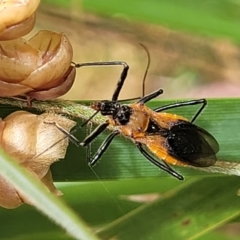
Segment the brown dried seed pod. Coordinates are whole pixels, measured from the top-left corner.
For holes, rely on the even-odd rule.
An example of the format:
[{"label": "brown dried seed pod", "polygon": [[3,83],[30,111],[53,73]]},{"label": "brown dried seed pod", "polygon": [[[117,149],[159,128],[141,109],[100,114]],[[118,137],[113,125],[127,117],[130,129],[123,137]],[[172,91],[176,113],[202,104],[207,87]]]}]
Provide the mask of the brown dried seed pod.
[{"label": "brown dried seed pod", "polygon": [[23,36],[30,32],[34,26],[35,22],[35,12],[40,2],[40,0],[7,0],[3,1],[0,1],[0,40],[9,40],[18,38]]},{"label": "brown dried seed pod", "polygon": [[29,33],[33,28],[35,24],[36,19],[36,15],[34,12],[30,17],[19,23],[14,25],[10,26],[4,30],[5,31],[0,32],[0,41],[3,41],[15,39],[19,38]]},{"label": "brown dried seed pod", "polygon": [[45,31],[40,31],[28,41],[21,38],[9,41],[0,42],[0,97],[11,97],[21,95],[40,100],[45,100],[58,97],[66,93],[71,87],[74,81],[76,72],[74,67],[71,66],[73,54],[72,46],[64,33],[57,33],[44,30]]},{"label": "brown dried seed pod", "polygon": [[[69,132],[75,124],[75,122],[59,115],[45,113],[40,115],[36,115],[25,111],[17,111],[8,116],[0,122],[0,145],[6,152],[44,184],[49,191],[56,195],[61,195],[61,192],[57,190],[53,184],[50,168],[50,165],[59,159],[65,157],[66,151],[68,144],[68,139],[66,138],[45,152],[45,150],[54,143],[65,137],[65,135],[57,129],[54,125],[45,123],[48,122],[56,122]],[[17,190],[14,185],[0,175],[0,206],[7,208],[15,208],[24,203],[30,203],[27,197]]]}]

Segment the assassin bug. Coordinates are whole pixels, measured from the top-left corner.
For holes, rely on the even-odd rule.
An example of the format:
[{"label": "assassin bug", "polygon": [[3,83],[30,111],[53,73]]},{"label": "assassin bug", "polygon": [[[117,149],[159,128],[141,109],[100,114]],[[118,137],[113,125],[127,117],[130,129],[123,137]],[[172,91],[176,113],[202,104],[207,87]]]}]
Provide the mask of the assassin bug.
[{"label": "assassin bug", "polygon": [[[190,165],[200,167],[207,167],[213,165],[216,161],[216,154],[219,150],[219,145],[213,136],[205,130],[194,124],[194,122],[207,105],[206,99],[201,99],[185,101],[162,106],[152,110],[144,104],[155,98],[163,93],[162,88],[141,98],[134,103],[129,105],[120,103],[118,97],[122,88],[128,72],[129,66],[124,62],[96,62],[92,63],[75,64],[76,68],[87,66],[116,65],[123,65],[123,70],[111,100],[100,101],[92,103],[91,107],[96,110],[95,114],[82,125],[89,121],[99,112],[103,115],[109,117],[107,121],[99,126],[81,142],[72,135],[57,125],[56,126],[69,137],[72,142],[79,146],[89,147],[90,143],[110,125],[117,127],[103,142],[95,154],[91,157],[90,150],[87,151],[87,163],[92,166],[96,164],[116,136],[120,134],[132,140],[142,155],[155,165],[166,172],[180,180],[184,179],[182,175],[173,170],[168,164],[181,166]],[[201,105],[191,121],[181,116],[174,114],[163,112],[163,111],[179,107],[190,106],[193,105]],[[148,64],[143,81],[143,90],[146,76],[150,63],[150,56],[147,49],[143,46],[147,52],[148,56]],[[153,157],[154,154],[157,158]]]}]

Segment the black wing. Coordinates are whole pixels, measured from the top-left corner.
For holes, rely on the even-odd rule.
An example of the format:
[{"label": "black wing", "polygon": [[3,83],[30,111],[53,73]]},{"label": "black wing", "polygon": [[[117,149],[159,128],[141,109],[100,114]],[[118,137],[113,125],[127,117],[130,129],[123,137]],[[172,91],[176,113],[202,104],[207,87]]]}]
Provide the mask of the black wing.
[{"label": "black wing", "polygon": [[217,160],[215,155],[219,150],[219,146],[215,138],[209,133],[203,129],[189,122],[185,122],[174,126],[171,128],[167,139],[169,146],[169,154],[173,156],[182,161],[194,166],[201,167],[207,167],[213,165]]}]

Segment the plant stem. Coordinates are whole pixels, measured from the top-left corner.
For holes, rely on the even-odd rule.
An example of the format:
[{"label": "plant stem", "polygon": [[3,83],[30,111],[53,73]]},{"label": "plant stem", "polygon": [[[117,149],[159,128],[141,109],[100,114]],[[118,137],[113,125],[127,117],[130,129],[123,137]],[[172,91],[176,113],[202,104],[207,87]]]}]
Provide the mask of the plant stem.
[{"label": "plant stem", "polygon": [[[28,106],[27,101],[15,98],[0,98],[0,104],[13,106],[18,107],[22,109],[29,110],[36,110],[40,112],[45,112],[59,114],[68,116],[70,118],[80,119],[85,120],[89,119],[95,112],[95,110],[94,110],[88,106],[71,101],[67,100],[59,99],[50,100],[46,101],[39,101],[35,100],[31,102],[31,107]],[[105,122],[107,118],[101,115],[102,114],[97,114],[91,121],[92,123],[97,125],[101,124]],[[110,125],[109,129],[114,129]]]}]

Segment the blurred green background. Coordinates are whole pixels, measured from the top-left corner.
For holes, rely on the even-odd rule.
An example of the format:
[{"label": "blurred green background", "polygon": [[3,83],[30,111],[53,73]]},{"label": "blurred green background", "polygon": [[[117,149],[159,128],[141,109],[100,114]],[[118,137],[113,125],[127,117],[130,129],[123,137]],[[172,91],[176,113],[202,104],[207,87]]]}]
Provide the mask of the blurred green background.
[{"label": "blurred green background", "polygon": [[[148,48],[151,55],[151,63],[147,81],[146,93],[161,87],[165,90],[164,95],[160,98],[177,99],[181,98],[226,97],[239,96],[240,92],[239,47],[240,40],[239,25],[239,1],[218,1],[164,0],[146,1],[142,0],[120,1],[101,0],[71,1],[42,1],[37,20],[36,30],[45,28],[66,33],[73,45],[74,51],[74,62],[121,60],[128,62],[130,69],[129,76],[120,98],[129,98],[141,95],[141,84],[147,61],[146,53],[138,43],[142,43]],[[78,70],[77,77],[74,86],[66,96],[67,99],[107,99],[111,96],[122,67],[94,68],[83,68]],[[43,3],[52,3],[50,6]],[[61,2],[64,7],[60,7]]]},{"label": "blurred green background", "polygon": [[[76,0],[54,1],[42,0],[38,11],[36,28],[29,35],[31,36],[40,29],[47,29],[59,32],[65,32],[73,45],[75,62],[82,62],[118,60],[126,61],[130,67],[129,75],[120,97],[124,99],[140,96],[142,81],[147,62],[147,55],[139,43],[143,43],[150,50],[151,62],[146,84],[146,93],[161,88],[165,89],[161,99],[209,98],[240,97],[240,53],[239,49],[240,37],[240,1],[218,0],[207,1],[175,0],[140,0],[122,1],[100,0]],[[223,239],[239,239],[240,233],[239,217],[240,200],[237,194],[239,186],[239,177],[223,177],[218,175],[202,174],[197,171],[186,169],[180,170],[188,180],[179,182],[156,169],[141,157],[132,143],[122,138],[117,140],[94,170],[89,169],[84,162],[84,152],[71,144],[67,159],[56,164],[53,169],[55,181],[66,181],[57,185],[64,194],[63,199],[104,239]],[[211,101],[208,108],[198,122],[215,136],[221,143],[220,159],[239,161],[239,136],[238,129],[240,117],[239,98],[234,101],[222,99],[215,101]],[[0,209],[0,215],[2,220],[0,239],[70,239],[52,223],[28,206],[23,206],[15,210]],[[121,71],[120,67],[102,68],[82,68],[77,71],[77,78],[72,89],[63,97],[67,99],[110,99]],[[194,110],[183,110],[177,112],[191,117]],[[150,106],[155,106],[163,103],[157,101]],[[84,182],[72,183],[73,178],[75,181],[84,180]],[[97,139],[97,145],[104,137]]]}]

